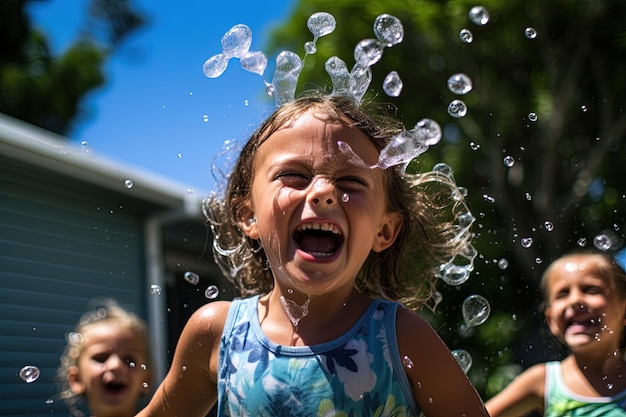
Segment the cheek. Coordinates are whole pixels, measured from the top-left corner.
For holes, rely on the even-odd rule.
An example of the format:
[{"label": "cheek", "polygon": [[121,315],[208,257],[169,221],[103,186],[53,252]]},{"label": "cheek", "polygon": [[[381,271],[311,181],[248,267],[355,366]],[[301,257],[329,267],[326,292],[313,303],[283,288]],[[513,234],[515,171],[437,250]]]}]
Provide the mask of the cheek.
[{"label": "cheek", "polygon": [[287,211],[294,203],[297,199],[297,191],[291,189],[283,188],[278,191],[275,201],[275,204],[278,211],[283,213]]}]

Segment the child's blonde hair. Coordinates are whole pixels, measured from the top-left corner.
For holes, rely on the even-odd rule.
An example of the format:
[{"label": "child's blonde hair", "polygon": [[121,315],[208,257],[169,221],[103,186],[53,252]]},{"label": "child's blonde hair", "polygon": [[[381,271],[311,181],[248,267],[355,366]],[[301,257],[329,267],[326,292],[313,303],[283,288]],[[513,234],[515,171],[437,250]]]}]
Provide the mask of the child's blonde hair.
[{"label": "child's blonde hair", "polygon": [[[383,170],[387,210],[401,215],[402,226],[394,245],[379,253],[371,252],[357,278],[356,286],[359,291],[372,296],[402,302],[410,307],[419,308],[434,294],[438,268],[470,245],[471,234],[459,234],[457,213],[461,211],[468,211],[461,193],[452,178],[433,171],[416,175],[407,174],[400,164]],[[402,124],[394,117],[379,111],[371,111],[345,97],[310,92],[278,108],[252,135],[241,151],[235,166],[230,175],[225,195],[212,194],[205,202],[204,210],[214,235],[214,251],[216,262],[243,297],[270,292],[273,287],[273,276],[266,264],[265,252],[258,243],[245,236],[237,225],[244,220],[239,209],[249,199],[254,177],[254,161],[259,147],[275,132],[311,109],[323,112],[332,120],[351,125],[364,133],[380,152],[393,137],[404,130]]]},{"label": "child's blonde hair", "polygon": [[69,408],[72,415],[81,417],[82,413],[78,408],[82,395],[76,394],[71,391],[68,380],[68,371],[73,366],[78,366],[78,361],[86,346],[83,334],[89,327],[106,322],[114,321],[120,325],[132,330],[133,334],[140,340],[145,348],[146,356],[146,366],[150,368],[149,339],[146,323],[136,314],[121,307],[114,299],[99,299],[91,302],[92,309],[83,314],[73,331],[66,335],[67,345],[60,359],[60,365],[57,371],[57,380],[60,390],[59,398],[64,399]]}]

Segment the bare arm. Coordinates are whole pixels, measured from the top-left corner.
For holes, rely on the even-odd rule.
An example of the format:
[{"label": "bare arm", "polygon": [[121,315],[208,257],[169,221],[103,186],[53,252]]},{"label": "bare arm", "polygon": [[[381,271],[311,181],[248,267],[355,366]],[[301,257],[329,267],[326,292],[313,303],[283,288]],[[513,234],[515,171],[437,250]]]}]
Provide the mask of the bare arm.
[{"label": "bare arm", "polygon": [[136,417],[171,417],[175,416],[204,417],[217,401],[217,374],[220,339],[230,303],[226,302],[214,302],[204,306],[193,314],[185,326],[177,344],[173,361],[170,370],[147,406]]},{"label": "bare arm", "polygon": [[399,308],[397,318],[397,335],[401,357],[408,357],[412,363],[411,367],[405,366],[405,370],[412,387],[414,397],[423,414],[427,416],[472,416],[487,417],[488,415],[482,400],[446,346],[429,324],[420,316],[406,309]]},{"label": "bare arm", "polygon": [[545,364],[538,364],[523,372],[504,389],[486,403],[487,408],[492,417],[503,416],[522,416],[531,411],[543,410],[544,402],[545,372]]}]

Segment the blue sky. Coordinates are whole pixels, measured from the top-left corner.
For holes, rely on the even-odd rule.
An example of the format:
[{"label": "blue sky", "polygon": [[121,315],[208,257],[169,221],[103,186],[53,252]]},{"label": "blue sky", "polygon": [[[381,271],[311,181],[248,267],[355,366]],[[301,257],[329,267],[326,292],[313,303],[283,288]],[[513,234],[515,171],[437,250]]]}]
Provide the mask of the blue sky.
[{"label": "blue sky", "polygon": [[[252,50],[264,50],[269,30],[287,20],[293,6],[293,0],[268,0],[253,2],[198,0],[167,1],[163,0],[134,0],[137,9],[146,15],[149,23],[130,37],[106,65],[107,84],[83,101],[85,115],[78,122],[70,135],[71,143],[78,147],[84,141],[95,155],[120,162],[173,180],[188,188],[208,190],[213,186],[209,165],[226,140],[245,140],[274,102],[265,96],[263,78],[270,81],[274,70],[269,64],[264,77],[242,70],[237,59],[232,60],[224,74],[215,80],[203,76],[202,65],[205,60],[221,51],[221,37],[235,24],[246,23],[252,30]],[[85,19],[87,2],[80,0],[50,0],[43,2],[32,2],[29,11],[33,25],[47,33],[53,51],[61,52],[76,38],[78,29]]]}]

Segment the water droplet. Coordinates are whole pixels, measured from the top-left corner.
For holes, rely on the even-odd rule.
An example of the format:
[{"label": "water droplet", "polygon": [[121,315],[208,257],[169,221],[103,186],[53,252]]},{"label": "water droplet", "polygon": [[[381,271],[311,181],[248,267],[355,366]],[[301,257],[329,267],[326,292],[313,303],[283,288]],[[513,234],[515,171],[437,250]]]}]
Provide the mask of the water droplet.
[{"label": "water droplet", "polygon": [[342,202],[347,203],[350,199],[350,197],[348,193],[343,193],[341,197]]},{"label": "water droplet", "polygon": [[503,258],[501,258],[498,262],[497,264],[500,269],[503,270],[507,269],[509,265],[509,261],[507,259]]},{"label": "water droplet", "polygon": [[382,43],[375,39],[364,39],[359,42],[355,48],[354,52],[354,56],[356,63],[363,67],[369,67],[373,65],[381,59],[384,47]]},{"label": "water droplet", "polygon": [[503,161],[505,166],[510,167],[512,167],[515,163],[515,159],[511,156],[505,156]]},{"label": "water droplet", "polygon": [[432,305],[433,303],[432,310],[434,311],[441,302],[442,300],[443,302],[443,296],[439,291],[435,291],[432,296]]},{"label": "water droplet", "polygon": [[249,27],[243,24],[237,24],[224,34],[221,40],[222,50],[222,54],[227,58],[233,57],[240,58],[249,51],[252,40],[252,32]]},{"label": "water droplet", "polygon": [[151,295],[160,295],[162,290],[161,287],[161,286],[154,284],[152,286],[151,284],[149,291]]},{"label": "water droplet", "polygon": [[479,149],[480,149],[480,144],[478,144],[474,142],[470,142],[470,149],[471,149],[475,151]]},{"label": "water droplet", "polygon": [[530,193],[526,192],[525,195],[525,199],[526,197],[527,201],[531,201],[532,199],[532,195]]},{"label": "water droplet", "polygon": [[462,41],[468,44],[473,42],[473,35],[470,30],[464,28],[460,31],[459,36]]},{"label": "water droplet", "polygon": [[267,58],[263,52],[257,51],[248,52],[240,59],[240,63],[241,67],[245,70],[262,76],[267,66],[268,62]]},{"label": "water droplet", "polygon": [[463,73],[457,73],[448,78],[447,85],[450,91],[454,93],[459,95],[463,95],[468,93],[472,90],[473,86],[472,81],[469,76]]},{"label": "water droplet", "polygon": [[319,12],[311,15],[307,21],[307,26],[310,31],[316,39],[331,33],[335,30],[336,26],[336,22],[334,17],[330,14],[325,12]]},{"label": "water droplet", "polygon": [[577,243],[579,247],[585,247],[587,243],[587,239],[585,238],[581,238],[577,240]]},{"label": "water droplet", "polygon": [[27,365],[22,368],[19,372],[19,377],[27,383],[31,383],[35,381],[39,378],[40,374],[40,371],[38,367],[30,365]]},{"label": "water droplet", "polygon": [[412,361],[408,356],[404,356],[403,358],[403,362],[405,366],[409,369],[413,369],[412,368],[414,365]]},{"label": "water droplet", "polygon": [[209,58],[203,65],[202,70],[205,76],[209,78],[216,78],[220,76],[226,69],[228,64],[229,58],[224,55],[220,53]]},{"label": "water droplet", "polygon": [[149,384],[147,382],[143,382],[142,385],[144,388],[149,388]]},{"label": "water droplet", "polygon": [[391,71],[384,80],[383,85],[383,89],[386,94],[391,97],[398,97],[401,92],[403,87],[403,83],[396,71]]},{"label": "water droplet", "polygon": [[399,43],[402,42],[404,33],[403,31],[403,27],[399,19],[389,14],[381,14],[375,20],[373,30],[378,40],[390,47]]},{"label": "water droplet", "polygon": [[462,305],[462,311],[465,322],[468,326],[478,326],[486,321],[490,314],[490,304],[482,295],[473,294],[465,299]]},{"label": "water droplet", "polygon": [[129,179],[127,179],[124,184],[127,189],[131,189],[134,185],[133,181]]},{"label": "water droplet", "polygon": [[529,237],[525,237],[527,238],[522,238],[520,242],[522,247],[526,248],[530,248],[532,246],[533,242],[533,238]]},{"label": "water droplet", "polygon": [[459,118],[464,117],[467,113],[467,107],[466,105],[463,101],[459,100],[454,100],[450,102],[448,106],[447,111],[449,115],[455,118]]},{"label": "water droplet", "polygon": [[550,232],[554,230],[554,224],[549,221],[545,221],[544,224],[544,228],[545,226],[546,231]]},{"label": "water droplet", "polygon": [[145,364],[141,364],[140,367],[143,371],[146,371],[147,369],[147,365]]},{"label": "water droplet", "polygon": [[538,121],[537,120],[538,118],[536,113],[532,112],[531,111],[528,115],[528,119],[532,122]]},{"label": "water droplet", "polygon": [[472,22],[473,23],[479,26],[483,26],[488,23],[489,19],[489,14],[485,7],[481,6],[475,6],[470,9],[469,13],[469,17]]},{"label": "water droplet", "polygon": [[486,202],[493,203],[495,202],[495,198],[484,193],[483,198]]},{"label": "water droplet", "polygon": [[526,38],[531,39],[535,39],[537,36],[537,32],[534,28],[530,27],[527,27],[524,31]]},{"label": "water droplet", "polygon": [[535,257],[535,263],[537,264],[541,264],[543,262],[541,258],[537,257],[536,259]]},{"label": "water droplet", "polygon": [[606,251],[610,249],[612,245],[611,239],[605,234],[600,234],[596,236],[595,236],[593,240],[593,243],[596,248],[603,251]]},{"label": "water droplet", "polygon": [[581,107],[581,111],[583,112],[587,112],[588,110],[587,106],[583,105]]},{"label": "water droplet", "polygon": [[471,367],[472,363],[472,359],[470,354],[466,351],[462,349],[456,349],[451,352],[453,356],[465,374],[468,372]]},{"label": "water droplet", "polygon": [[219,295],[219,290],[217,286],[213,285],[210,285],[205,291],[205,297],[208,299],[214,299],[218,297]]},{"label": "water droplet", "polygon": [[53,404],[54,402],[54,400],[52,399],[48,399],[44,402],[47,404]]},{"label": "water droplet", "polygon": [[199,275],[197,273],[190,271],[186,271],[184,274],[184,278],[185,280],[193,285],[197,285],[199,283],[200,279]]}]

